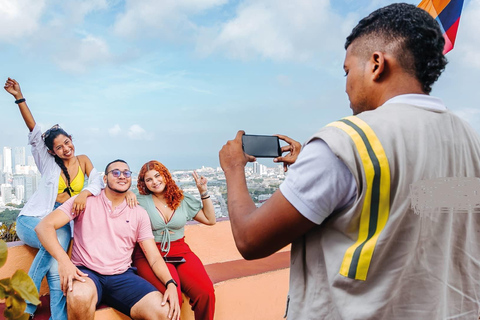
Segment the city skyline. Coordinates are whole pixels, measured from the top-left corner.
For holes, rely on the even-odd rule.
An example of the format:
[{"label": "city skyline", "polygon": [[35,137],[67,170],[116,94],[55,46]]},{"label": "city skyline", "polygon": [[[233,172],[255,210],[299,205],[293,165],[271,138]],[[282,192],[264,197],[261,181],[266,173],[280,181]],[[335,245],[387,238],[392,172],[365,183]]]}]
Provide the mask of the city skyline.
[{"label": "city skyline", "polygon": [[[17,79],[36,120],[44,131],[57,122],[72,135],[78,154],[86,154],[100,171],[112,159],[123,158],[137,171],[143,163],[153,159],[159,160],[172,170],[196,168],[203,166],[218,167],[218,151],[240,128],[251,134],[285,134],[302,143],[326,124],[351,114],[345,88],[343,66],[345,38],[359,19],[376,9],[395,1],[308,0],[296,2],[266,0],[191,0],[179,1],[87,0],[83,1],[37,0],[4,0],[0,6],[0,56],[4,62],[0,77]],[[480,111],[477,106],[476,84],[480,82],[480,37],[476,34],[480,27],[480,0],[466,0],[464,5],[454,49],[446,55],[449,61],[444,73],[433,87],[432,95],[440,97],[449,109],[467,121],[480,133]],[[0,151],[6,146],[27,146],[27,130],[12,97],[4,91],[0,96]],[[271,158],[260,162],[273,167]],[[417,6],[419,1],[406,1]]]},{"label": "city skyline", "polygon": [[[35,164],[31,165],[26,162],[24,151],[25,147],[14,147],[15,152],[13,155],[7,151],[12,148],[4,147],[4,153],[0,155],[0,159],[9,160],[4,158],[10,158],[10,164],[0,168],[0,214],[7,208],[15,210],[20,209],[8,207],[10,204],[23,206],[35,192],[41,177]],[[283,166],[278,164],[274,167],[269,167],[257,162],[253,162],[251,166],[247,166],[245,170],[248,185],[250,190],[255,190],[256,195],[251,194],[258,206],[270,197],[284,178]],[[203,167],[196,171],[207,178],[209,186],[209,190],[217,217],[224,217],[228,216],[228,211],[226,203],[226,188],[225,177],[221,168]],[[171,171],[172,177],[184,192],[188,193],[199,199],[200,197],[192,173],[193,169],[185,170]],[[135,190],[137,182],[137,174],[135,171],[132,176],[132,183],[131,190]],[[17,162],[21,162],[13,168],[12,165]],[[3,222],[0,215],[0,226]]]}]

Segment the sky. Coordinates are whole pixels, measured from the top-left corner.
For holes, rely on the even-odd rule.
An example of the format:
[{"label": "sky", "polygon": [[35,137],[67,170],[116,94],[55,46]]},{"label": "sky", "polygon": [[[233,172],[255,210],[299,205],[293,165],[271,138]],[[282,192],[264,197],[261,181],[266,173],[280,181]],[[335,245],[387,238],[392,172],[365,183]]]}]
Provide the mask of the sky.
[{"label": "sky", "polygon": [[[346,93],[343,67],[345,38],[360,19],[376,9],[394,2],[379,0],[296,0],[161,0],[0,0],[0,81],[11,77],[17,80],[37,123],[45,130],[57,122],[72,136],[78,154],[87,154],[95,166],[102,170],[106,163],[117,158],[124,158],[136,172],[142,164],[153,159],[161,161],[171,170],[194,169],[204,166],[219,167],[218,152],[227,141],[234,138],[238,129],[253,134],[285,134],[302,143],[326,124],[351,114]],[[480,133],[480,109],[478,105],[480,77],[480,0],[465,0],[454,50],[446,54],[449,62],[444,73],[433,87],[432,95],[440,97],[450,110],[466,120]],[[0,94],[0,153],[4,146],[26,146],[28,132],[11,95],[2,90]],[[270,159],[261,162],[273,167]]]}]

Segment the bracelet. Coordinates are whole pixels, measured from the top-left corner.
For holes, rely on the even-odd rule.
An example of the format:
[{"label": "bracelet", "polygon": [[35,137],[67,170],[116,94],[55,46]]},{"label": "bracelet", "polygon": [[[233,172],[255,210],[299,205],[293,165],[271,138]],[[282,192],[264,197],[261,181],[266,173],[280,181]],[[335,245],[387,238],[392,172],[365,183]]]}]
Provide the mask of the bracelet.
[{"label": "bracelet", "polygon": [[202,200],[205,200],[211,197],[209,196],[205,196],[207,197],[201,197]]},{"label": "bracelet", "polygon": [[202,198],[207,196],[208,194],[208,190],[206,191],[205,192],[200,194],[201,199]]},{"label": "bracelet", "polygon": [[16,102],[14,103],[19,104],[24,102],[27,100],[24,98],[22,98],[14,101]]},{"label": "bracelet", "polygon": [[178,285],[174,279],[173,278],[169,280],[165,283],[165,288],[167,288],[170,283],[173,283],[177,288],[178,286]]}]

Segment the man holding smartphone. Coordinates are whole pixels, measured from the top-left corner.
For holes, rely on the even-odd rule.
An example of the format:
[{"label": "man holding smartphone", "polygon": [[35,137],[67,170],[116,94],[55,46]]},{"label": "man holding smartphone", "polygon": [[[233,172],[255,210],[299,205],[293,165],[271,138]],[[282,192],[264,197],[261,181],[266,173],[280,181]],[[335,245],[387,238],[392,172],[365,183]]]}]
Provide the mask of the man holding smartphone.
[{"label": "man holding smartphone", "polygon": [[[480,255],[480,216],[472,206],[458,206],[458,201],[448,202],[437,190],[460,190],[465,183],[480,176],[480,137],[466,123],[448,111],[440,99],[429,96],[433,84],[444,70],[446,60],[442,52],[445,42],[437,22],[423,10],[409,4],[393,4],[375,11],[360,21],[347,38],[344,68],[347,76],[346,89],[354,115],[332,123],[320,130],[307,141],[298,156],[298,144],[292,141],[281,151],[290,151],[286,158],[280,157],[276,161],[292,164],[289,174],[276,193],[258,209],[249,196],[243,167],[255,158],[243,152],[241,142],[243,131],[239,131],[235,139],[227,142],[220,152],[220,162],[227,181],[229,215],[237,248],[246,259],[258,259],[269,255],[291,243],[290,289],[287,310],[289,319],[440,319],[460,317],[476,318],[480,305],[480,265],[477,260]],[[410,201],[419,196],[428,196],[429,207],[421,204],[413,208]],[[411,185],[417,185],[425,194],[410,194]],[[477,178],[476,190],[468,191],[480,193],[480,184]]]}]

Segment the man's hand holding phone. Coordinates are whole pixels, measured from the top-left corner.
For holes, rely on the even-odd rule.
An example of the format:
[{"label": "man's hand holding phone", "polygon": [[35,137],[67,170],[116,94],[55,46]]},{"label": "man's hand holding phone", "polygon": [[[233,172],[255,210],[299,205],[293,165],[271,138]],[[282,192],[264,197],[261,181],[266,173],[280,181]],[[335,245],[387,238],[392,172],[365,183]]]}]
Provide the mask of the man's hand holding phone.
[{"label": "man's hand holding phone", "polygon": [[284,170],[284,172],[287,172],[288,168],[289,165],[294,164],[300,152],[302,147],[301,143],[290,138],[288,136],[282,135],[277,134],[276,136],[280,139],[288,143],[288,145],[281,147],[281,151],[282,153],[286,152],[290,152],[287,155],[274,158],[273,161],[276,162],[283,162]]},{"label": "man's hand holding phone", "polygon": [[[246,135],[244,131],[240,130],[234,140],[229,140],[219,153],[221,167],[224,171],[237,166],[244,168],[247,162],[252,162],[256,161],[256,157],[273,158],[273,161],[277,163],[282,161],[285,173],[288,169],[288,166],[295,162],[301,150],[302,145],[298,142],[284,135],[275,135],[271,136],[259,135]],[[279,139],[284,141],[288,144],[280,148]],[[285,152],[289,153],[284,156],[280,156]]]},{"label": "man's hand holding phone", "polygon": [[243,173],[244,172],[244,168],[247,162],[252,162],[257,161],[255,157],[247,154],[243,151],[242,142],[242,138],[245,133],[243,130],[239,130],[234,140],[229,140],[222,148],[219,153],[219,158],[220,164],[224,172],[240,167]]}]

